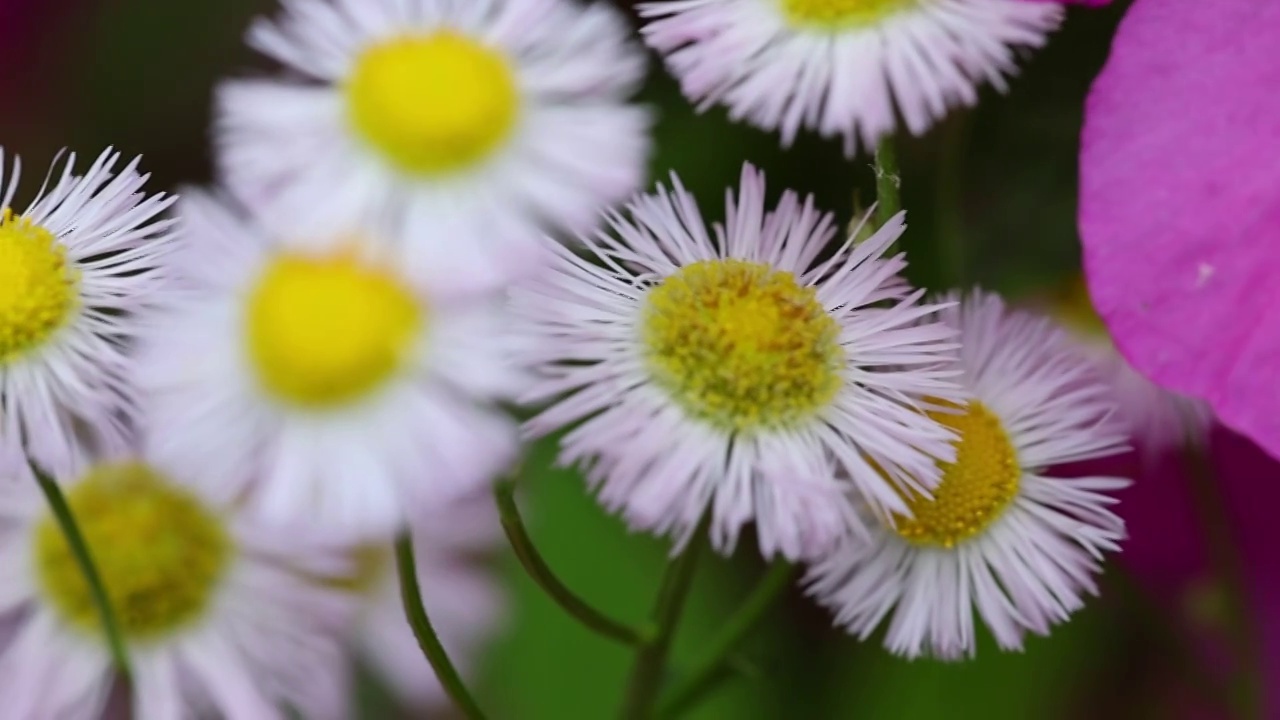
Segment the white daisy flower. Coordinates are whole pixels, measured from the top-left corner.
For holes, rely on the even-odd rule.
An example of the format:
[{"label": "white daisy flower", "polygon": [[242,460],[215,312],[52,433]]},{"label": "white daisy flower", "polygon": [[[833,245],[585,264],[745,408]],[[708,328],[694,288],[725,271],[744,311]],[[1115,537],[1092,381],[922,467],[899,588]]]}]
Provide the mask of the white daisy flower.
[{"label": "white daisy flower", "polygon": [[852,155],[860,144],[873,148],[879,139],[896,131],[899,114],[911,133],[919,136],[956,105],[975,106],[980,82],[987,82],[1004,92],[1005,78],[1016,72],[1014,47],[1040,47],[1062,19],[1063,9],[1056,3],[1015,0],[670,0],[640,4],[640,15],[650,19],[642,31],[647,42],[663,55],[685,94],[704,110],[715,104],[726,105],[732,118],[781,133],[784,146],[791,145],[801,128],[843,138],[846,154]]},{"label": "white daisy flower", "polygon": [[675,191],[637,198],[624,214],[607,215],[616,237],[603,233],[583,240],[598,265],[557,246],[552,271],[517,290],[514,306],[527,317],[540,348],[531,358],[542,378],[525,397],[531,402],[557,401],[525,426],[531,435],[542,435],[582,422],[562,438],[562,462],[582,461],[603,503],[638,528],[674,535],[682,544],[710,508],[712,543],[720,551],[730,552],[744,523],[755,521],[763,554],[799,558],[822,552],[847,533],[862,529],[846,495],[852,489],[885,511],[907,511],[896,483],[925,493],[941,476],[933,458],[953,458],[950,433],[914,407],[923,396],[958,401],[959,391],[940,364],[951,357],[953,330],[926,320],[937,310],[895,277],[907,265],[902,255],[881,257],[904,230],[902,213],[866,240],[818,260],[836,231],[831,217],[787,191],[773,212],[765,212],[764,175],[747,165],[737,198],[727,197],[726,222],[709,233],[691,196],[674,177]]},{"label": "white daisy flower", "polygon": [[1106,327],[1092,305],[1084,279],[1080,277],[1072,282],[1045,307],[1046,311],[1061,322],[1083,352],[1091,358],[1103,379],[1111,385],[1121,419],[1127,426],[1133,443],[1150,462],[1182,446],[1191,434],[1202,439],[1206,438],[1213,421],[1213,412],[1207,403],[1163,388],[1136,371],[1118,351]]},{"label": "white daisy flower", "polygon": [[294,76],[277,80],[243,80],[226,83],[218,93],[217,143],[223,177],[242,199],[288,221],[309,217],[317,228],[388,221],[397,231],[389,238],[409,247],[408,262],[426,265],[438,280],[470,285],[504,281],[529,270],[543,228],[592,228],[601,208],[629,196],[644,180],[650,143],[648,110],[626,103],[644,75],[647,60],[641,47],[630,39],[626,20],[606,3],[581,4],[575,0],[285,0],[285,13],[276,21],[259,20],[247,34],[250,45],[282,63]]},{"label": "white daisy flower", "polygon": [[[295,567],[319,573],[335,573],[341,559],[322,550],[303,550],[298,536],[268,534],[174,482],[178,479],[146,461],[131,459],[92,465],[84,476],[62,478],[70,507],[91,549],[127,647],[132,671],[133,718],[217,717],[283,719],[289,705],[308,718],[336,718],[346,704],[341,633],[351,614],[349,597],[298,577]],[[0,622],[14,623],[15,632],[0,649],[0,690],[6,717],[70,720],[100,718],[116,678],[96,608],[79,567],[34,481],[0,483]]]},{"label": "white daisy flower", "polygon": [[146,344],[138,381],[146,391],[147,419],[164,432],[151,434],[151,449],[159,459],[192,469],[193,479],[221,498],[241,498],[257,515],[277,523],[312,522],[337,532],[386,537],[400,526],[407,511],[440,506],[483,486],[514,459],[518,443],[513,422],[493,404],[517,391],[523,380],[509,361],[513,355],[499,297],[440,297],[431,287],[400,272],[398,260],[365,234],[286,242],[240,219],[228,206],[197,193],[179,207],[192,248],[176,261],[192,286],[190,292],[159,319]]},{"label": "white daisy flower", "polygon": [[1082,606],[1084,593],[1096,593],[1095,581],[1104,551],[1116,551],[1125,534],[1123,521],[1108,508],[1117,501],[1112,494],[1130,482],[1116,477],[1056,478],[1043,473],[1046,467],[1114,454],[1125,450],[1123,428],[1114,422],[1110,389],[1095,377],[1091,365],[1048,320],[1029,313],[1008,311],[996,295],[975,292],[960,306],[943,310],[943,321],[960,331],[963,382],[974,397],[958,409],[929,414],[958,433],[956,461],[942,465],[943,479],[931,498],[911,496],[909,516],[864,508],[864,519],[876,528],[870,540],[851,541],[810,568],[808,590],[835,613],[837,623],[865,640],[885,618],[890,618],[884,645],[895,653],[911,657],[927,654],[950,659],[974,653],[974,610],[989,627],[1001,648],[1020,649],[1025,631],[1043,634]]},{"label": "white daisy flower", "polygon": [[[487,493],[415,519],[412,532],[418,576],[426,610],[452,662],[465,677],[475,669],[480,651],[498,628],[504,605],[498,580],[479,563],[479,556],[492,549],[500,536],[499,525]],[[402,702],[414,708],[442,707],[449,702],[406,620],[391,546],[383,544],[364,546],[357,551],[357,574],[344,579],[343,585],[359,593],[362,603],[353,638],[355,655],[375,671]]]},{"label": "white daisy flower", "polygon": [[118,452],[129,446],[129,418],[135,413],[134,400],[127,378],[132,363],[125,351],[138,328],[137,311],[161,301],[162,258],[172,246],[171,220],[157,219],[173,200],[163,194],[147,197],[141,190],[149,176],[137,174],[138,158],[117,171],[120,155],[107,149],[82,176],[74,174],[76,155],[70,154],[59,170],[56,162],[37,197],[24,211],[12,207],[20,179],[20,160],[15,157],[7,170],[0,150],[0,446],[24,452],[46,470],[58,476],[78,472],[96,452]]}]

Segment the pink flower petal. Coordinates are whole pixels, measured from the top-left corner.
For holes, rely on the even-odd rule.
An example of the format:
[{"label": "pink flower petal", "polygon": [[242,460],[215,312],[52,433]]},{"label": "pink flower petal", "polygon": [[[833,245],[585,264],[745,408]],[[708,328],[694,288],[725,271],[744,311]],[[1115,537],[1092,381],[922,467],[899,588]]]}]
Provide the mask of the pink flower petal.
[{"label": "pink flower petal", "polygon": [[1122,352],[1138,370],[1167,387],[1209,401],[1223,421],[1256,440],[1271,454],[1280,457],[1280,39],[1280,3],[1246,0],[1137,0],[1119,27],[1110,58],[1088,98],[1081,156],[1080,225],[1092,298]]}]

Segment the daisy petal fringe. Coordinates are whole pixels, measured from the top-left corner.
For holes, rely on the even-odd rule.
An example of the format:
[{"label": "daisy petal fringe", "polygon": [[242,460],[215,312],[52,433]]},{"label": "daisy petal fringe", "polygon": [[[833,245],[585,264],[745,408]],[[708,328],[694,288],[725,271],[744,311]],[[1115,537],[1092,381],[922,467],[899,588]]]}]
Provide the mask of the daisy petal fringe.
[{"label": "daisy petal fringe", "polygon": [[501,287],[513,277],[531,272],[543,230],[585,231],[595,224],[600,209],[629,196],[644,181],[649,151],[650,112],[627,102],[643,78],[647,61],[620,13],[605,4],[560,0],[290,0],[277,18],[258,20],[248,33],[248,42],[292,74],[273,80],[233,80],[218,88],[215,138],[221,172],[234,194],[269,217],[295,223],[302,217],[312,231],[373,224],[387,229],[384,240],[405,249],[407,263],[439,285],[465,289]]},{"label": "daisy petal fringe", "polygon": [[151,452],[167,466],[190,469],[191,481],[220,498],[244,502],[252,514],[274,523],[314,522],[356,539],[386,538],[412,514],[438,509],[484,488],[514,459],[518,445],[514,423],[495,406],[525,384],[513,361],[515,350],[498,297],[440,295],[435,287],[404,274],[399,257],[377,244],[374,233],[329,235],[326,240],[293,233],[272,233],[246,217],[236,205],[193,192],[180,208],[193,247],[174,261],[181,271],[182,297],[154,317],[140,354]]},{"label": "daisy petal fringe", "polygon": [[[95,454],[120,452],[129,445],[138,408],[131,378],[135,361],[126,351],[140,330],[139,315],[169,300],[165,282],[167,256],[174,246],[173,220],[161,217],[175,199],[164,194],[146,195],[142,190],[149,177],[138,173],[139,157],[120,167],[121,155],[108,148],[81,174],[75,174],[76,154],[54,165],[35,201],[20,212],[11,206],[19,185],[21,162],[16,156],[7,170],[0,150],[0,210],[0,250],[6,258],[0,273],[0,441],[22,449],[37,465],[58,477],[81,471]],[[18,465],[0,470],[22,472]]]},{"label": "daisy petal fringe", "polygon": [[[711,508],[711,544],[722,553],[731,551],[744,524],[755,521],[762,554],[799,558],[821,553],[850,532],[867,532],[847,497],[851,492],[883,511],[905,511],[897,486],[927,492],[940,475],[934,458],[953,458],[952,434],[917,410],[924,397],[959,400],[960,390],[950,381],[954,331],[927,319],[938,310],[897,278],[906,263],[902,255],[881,256],[905,228],[900,214],[864,242],[846,245],[824,261],[817,258],[835,232],[831,217],[790,191],[766,213],[763,175],[747,165],[738,194],[728,197],[725,222],[709,229],[680,180],[607,215],[611,230],[583,240],[591,259],[554,246],[548,275],[515,289],[512,306],[530,327],[529,362],[541,378],[522,400],[552,404],[524,426],[531,437],[566,428],[559,460],[581,465],[603,504],[637,528],[672,536],[682,548],[707,508]],[[742,281],[760,305],[742,318],[767,319],[736,338],[732,316],[744,307],[713,284]],[[653,309],[662,290],[708,293],[708,314],[679,302],[659,312]],[[658,357],[646,335],[654,329],[679,333],[685,322],[707,323]],[[768,359],[771,347],[791,347],[781,356],[810,363],[788,369]],[[680,353],[699,341],[703,358],[688,364]],[[802,312],[810,325],[770,320]],[[662,369],[669,359],[692,385]],[[727,313],[724,325],[706,320],[712,311]],[[723,385],[724,373],[734,373],[736,385]],[[721,368],[735,362],[741,372]]]},{"label": "daisy petal fringe", "polygon": [[661,54],[686,95],[703,111],[714,105],[726,105],[731,118],[780,133],[783,145],[789,147],[803,128],[843,139],[846,156],[874,146],[897,129],[899,113],[911,134],[920,136],[954,107],[976,105],[979,85],[985,82],[1004,92],[1007,77],[1016,73],[1015,47],[1041,47],[1064,15],[1057,3],[1030,3],[1019,0],[914,0],[909,2],[847,3],[815,3],[798,0],[669,0],[643,3],[638,9],[647,22],[642,31],[647,43]]},{"label": "daisy petal fringe", "polygon": [[[283,533],[244,523],[234,510],[199,496],[145,460],[124,458],[94,465],[85,476],[58,479],[94,555],[127,642],[133,670],[132,710],[138,717],[173,717],[209,714],[231,717],[284,718],[286,706],[316,718],[337,718],[345,705],[341,633],[351,620],[352,603],[341,594],[304,578],[304,573],[336,573],[341,559],[305,533]],[[0,495],[0,511],[8,520],[0,533],[0,574],[5,590],[0,598],[0,622],[12,623],[16,631],[0,648],[0,692],[14,717],[95,717],[103,711],[115,672],[83,579],[34,484],[19,482]]]},{"label": "daisy petal fringe", "polygon": [[1008,310],[997,296],[977,292],[941,312],[943,321],[960,331],[962,383],[973,394],[962,414],[937,415],[941,422],[960,429],[956,462],[948,464],[932,498],[911,498],[911,515],[889,515],[864,507],[866,522],[875,528],[869,541],[850,541],[812,566],[805,580],[810,594],[835,613],[835,622],[863,640],[886,622],[885,646],[896,654],[955,659],[974,655],[974,613],[988,626],[1002,649],[1020,649],[1026,632],[1045,634],[1083,605],[1085,595],[1097,593],[1095,580],[1105,554],[1116,552],[1125,536],[1124,523],[1112,510],[1116,492],[1131,484],[1128,479],[1112,477],[1059,478],[1045,474],[1044,468],[1125,451],[1125,429],[1117,419],[1109,388],[1098,379],[1088,358],[1076,352],[1066,335],[1044,317]]}]

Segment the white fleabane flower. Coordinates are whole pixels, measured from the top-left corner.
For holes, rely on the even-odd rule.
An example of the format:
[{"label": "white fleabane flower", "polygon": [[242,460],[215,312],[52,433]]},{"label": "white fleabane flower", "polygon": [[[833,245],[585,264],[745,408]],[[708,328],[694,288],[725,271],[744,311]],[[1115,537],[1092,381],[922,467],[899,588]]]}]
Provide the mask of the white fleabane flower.
[{"label": "white fleabane flower", "polygon": [[436,507],[483,487],[514,458],[517,442],[514,423],[494,404],[521,388],[521,375],[515,371],[500,297],[441,297],[427,284],[404,275],[398,260],[367,233],[287,241],[241,219],[230,207],[196,193],[179,207],[191,248],[174,267],[192,287],[159,317],[144,346],[139,382],[146,391],[147,420],[160,432],[150,433],[151,449],[160,460],[191,469],[192,479],[220,497],[242,499],[259,517],[285,524],[311,522],[338,532],[384,537],[398,529],[407,512]]},{"label": "white fleabane flower", "polygon": [[1082,276],[1063,290],[1045,310],[1061,322],[1083,352],[1092,359],[1101,377],[1112,386],[1121,419],[1127,424],[1132,442],[1149,462],[1178,448],[1190,437],[1205,440],[1213,420],[1213,413],[1207,403],[1163,388],[1137,372],[1119,352],[1103,322],[1094,309]]},{"label": "white fleabane flower", "polygon": [[844,140],[846,154],[852,155],[860,145],[869,148],[896,130],[898,113],[911,133],[919,136],[955,106],[977,104],[978,86],[985,81],[1004,91],[1006,77],[1016,72],[1015,47],[1040,47],[1064,14],[1059,4],[1010,0],[669,0],[642,4],[639,13],[650,20],[642,30],[647,42],[662,54],[685,94],[703,110],[715,104],[726,105],[732,118],[781,133],[783,144],[789,146],[802,128]]},{"label": "white fleabane flower", "polygon": [[119,170],[120,154],[107,150],[81,175],[76,175],[74,153],[58,168],[56,162],[38,197],[22,212],[12,207],[20,180],[20,162],[16,157],[8,174],[0,151],[0,446],[7,447],[5,470],[24,463],[23,453],[56,476],[78,472],[93,454],[118,452],[127,447],[135,400],[127,379],[132,363],[125,351],[138,329],[137,312],[162,300],[163,255],[172,248],[171,220],[158,219],[173,199],[162,194],[147,197],[141,190],[148,176],[137,174],[138,158]]},{"label": "white fleabane flower", "polygon": [[876,528],[871,540],[851,541],[810,568],[809,591],[835,613],[836,622],[864,640],[888,617],[885,646],[908,658],[927,654],[950,659],[974,654],[974,611],[1005,649],[1020,649],[1026,631],[1043,634],[1082,606],[1085,593],[1096,593],[1095,580],[1104,552],[1116,551],[1125,534],[1123,521],[1110,510],[1114,492],[1130,484],[1126,479],[1111,477],[1057,478],[1043,473],[1049,467],[1125,451],[1124,428],[1115,421],[1110,389],[1095,376],[1091,365],[1048,320],[1025,312],[1009,312],[997,296],[977,292],[942,313],[943,320],[960,331],[962,380],[973,399],[948,411],[929,414],[958,433],[956,462],[943,464],[943,479],[931,497],[910,496],[910,517],[864,509],[865,520]]},{"label": "white fleabane flower", "polygon": [[[132,716],[142,718],[217,717],[283,719],[290,705],[309,718],[337,718],[345,704],[341,633],[351,618],[352,605],[345,595],[304,580],[296,572],[334,573],[341,559],[290,536],[267,532],[195,494],[145,460],[127,459],[93,465],[82,478],[63,478],[68,503],[93,554],[127,646],[132,672]],[[96,607],[82,572],[34,481],[0,486],[0,547],[0,621],[13,623],[14,633],[0,648],[0,689],[6,716],[26,718],[101,718],[115,675]]]},{"label": "white fleabane flower", "polygon": [[957,401],[959,390],[938,366],[951,357],[953,330],[926,320],[936,311],[896,277],[906,264],[903,256],[881,257],[904,230],[901,213],[867,240],[818,259],[836,230],[830,217],[788,191],[774,210],[765,212],[764,176],[747,165],[737,197],[728,197],[726,222],[709,232],[691,195],[674,179],[676,189],[638,198],[622,213],[608,215],[613,233],[582,239],[594,259],[586,260],[559,246],[550,272],[515,291],[514,305],[537,338],[531,360],[541,378],[525,399],[553,404],[525,426],[530,434],[542,435],[580,423],[563,437],[561,461],[582,463],[602,502],[635,527],[672,535],[682,544],[709,510],[713,546],[729,552],[744,524],[755,521],[763,554],[799,558],[821,553],[846,534],[863,530],[847,496],[852,490],[886,512],[907,510],[895,483],[926,492],[941,476],[933,458],[953,458],[950,433],[915,407],[926,396]]},{"label": "white fleabane flower", "polygon": [[370,222],[395,229],[387,239],[406,246],[406,260],[434,274],[434,280],[471,286],[503,282],[530,269],[542,230],[591,228],[601,208],[627,197],[644,181],[649,147],[649,112],[626,102],[645,73],[646,59],[619,12],[603,3],[584,5],[574,0],[287,0],[280,19],[257,21],[248,34],[249,43],[293,72],[292,78],[228,81],[219,91],[216,135],[223,178],[241,198],[290,223],[309,217],[314,230]]}]

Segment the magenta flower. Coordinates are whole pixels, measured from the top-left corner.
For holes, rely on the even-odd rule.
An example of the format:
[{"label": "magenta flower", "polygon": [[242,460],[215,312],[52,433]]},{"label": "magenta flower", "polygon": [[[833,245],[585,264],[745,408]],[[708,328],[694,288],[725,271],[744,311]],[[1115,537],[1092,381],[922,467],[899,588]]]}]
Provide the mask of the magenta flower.
[{"label": "magenta flower", "polygon": [[1120,25],[1110,56],[1088,99],[1081,155],[1080,225],[1091,296],[1120,350],[1138,370],[1166,387],[1207,401],[1224,422],[1252,438],[1274,456],[1280,456],[1280,374],[1280,304],[1275,296],[1280,290],[1280,96],[1280,3],[1251,0],[1137,0]]}]

